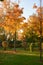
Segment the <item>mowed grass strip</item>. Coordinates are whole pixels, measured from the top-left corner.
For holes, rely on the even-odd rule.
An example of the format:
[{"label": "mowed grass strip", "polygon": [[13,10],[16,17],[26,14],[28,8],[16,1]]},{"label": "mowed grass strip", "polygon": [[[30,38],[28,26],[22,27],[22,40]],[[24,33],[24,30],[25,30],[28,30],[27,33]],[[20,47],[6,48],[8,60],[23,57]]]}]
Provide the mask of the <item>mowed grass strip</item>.
[{"label": "mowed grass strip", "polygon": [[43,65],[43,62],[40,62],[39,57],[40,56],[34,56],[22,55],[10,54],[6,54],[2,53],[4,54],[0,53],[0,65]]}]

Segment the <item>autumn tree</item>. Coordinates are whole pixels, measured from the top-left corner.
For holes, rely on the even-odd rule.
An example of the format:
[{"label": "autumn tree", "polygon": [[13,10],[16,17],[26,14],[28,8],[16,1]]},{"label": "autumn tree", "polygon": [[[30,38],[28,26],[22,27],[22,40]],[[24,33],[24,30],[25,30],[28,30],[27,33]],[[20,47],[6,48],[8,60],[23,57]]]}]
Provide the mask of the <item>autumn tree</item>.
[{"label": "autumn tree", "polygon": [[[34,33],[36,36],[37,41],[40,42],[39,40],[40,38],[40,19],[38,15],[34,14],[35,15],[30,16],[28,21],[29,21],[30,26],[29,24],[29,30],[32,34],[32,37]],[[42,18],[42,40],[43,38],[43,16]],[[34,39],[35,41],[35,36]],[[31,37],[31,34],[30,35]],[[33,40],[33,37],[32,38]]]},{"label": "autumn tree", "polygon": [[23,30],[21,39],[22,41],[22,45],[24,48],[26,50],[28,46],[27,38],[28,34],[27,35],[28,29],[28,25],[27,20],[26,22],[22,22],[20,27],[21,29],[22,30]]},{"label": "autumn tree", "polygon": [[[14,40],[15,38],[15,42],[16,44],[16,37],[17,31],[20,27],[20,22],[24,22],[22,21],[26,18],[22,16],[23,12],[23,8],[20,7],[18,3],[13,3],[9,1],[5,0],[4,0],[3,5],[4,3],[4,19],[2,23],[2,25],[3,23],[2,28],[3,26],[6,32],[6,34],[10,32],[10,33],[14,35],[15,33],[15,37]],[[15,44],[14,45],[15,48]]]}]

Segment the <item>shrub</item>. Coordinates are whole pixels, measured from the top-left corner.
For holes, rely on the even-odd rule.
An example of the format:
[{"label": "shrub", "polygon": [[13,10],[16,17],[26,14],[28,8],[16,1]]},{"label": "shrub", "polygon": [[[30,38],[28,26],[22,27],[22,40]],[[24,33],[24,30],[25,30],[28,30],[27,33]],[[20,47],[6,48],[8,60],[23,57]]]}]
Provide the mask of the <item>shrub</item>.
[{"label": "shrub", "polygon": [[5,51],[8,46],[8,44],[5,40],[4,42],[3,40],[2,45],[4,49]]}]

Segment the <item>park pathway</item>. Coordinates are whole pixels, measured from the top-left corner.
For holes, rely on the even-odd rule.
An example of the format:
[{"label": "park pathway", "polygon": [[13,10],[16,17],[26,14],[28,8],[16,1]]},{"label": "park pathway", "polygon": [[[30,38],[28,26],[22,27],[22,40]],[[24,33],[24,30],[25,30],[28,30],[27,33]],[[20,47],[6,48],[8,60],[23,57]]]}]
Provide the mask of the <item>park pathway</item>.
[{"label": "park pathway", "polygon": [[27,55],[36,56],[40,56],[40,54],[30,53],[23,53],[19,51],[16,51],[12,50],[14,51],[9,50],[11,51],[5,50],[7,51],[1,50],[0,49],[0,53],[2,53],[13,54],[23,55]]}]

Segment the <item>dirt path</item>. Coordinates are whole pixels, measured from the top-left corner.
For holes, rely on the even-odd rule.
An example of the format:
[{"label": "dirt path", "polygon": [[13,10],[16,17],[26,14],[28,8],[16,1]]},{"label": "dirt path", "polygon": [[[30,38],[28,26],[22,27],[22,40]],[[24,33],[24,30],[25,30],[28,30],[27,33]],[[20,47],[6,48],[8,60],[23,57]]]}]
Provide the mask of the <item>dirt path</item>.
[{"label": "dirt path", "polygon": [[39,54],[35,54],[29,53],[23,53],[19,51],[14,52],[16,51],[9,51],[5,50],[7,51],[0,50],[0,54],[1,53],[13,54],[24,55],[28,55],[37,56],[41,56]]}]

